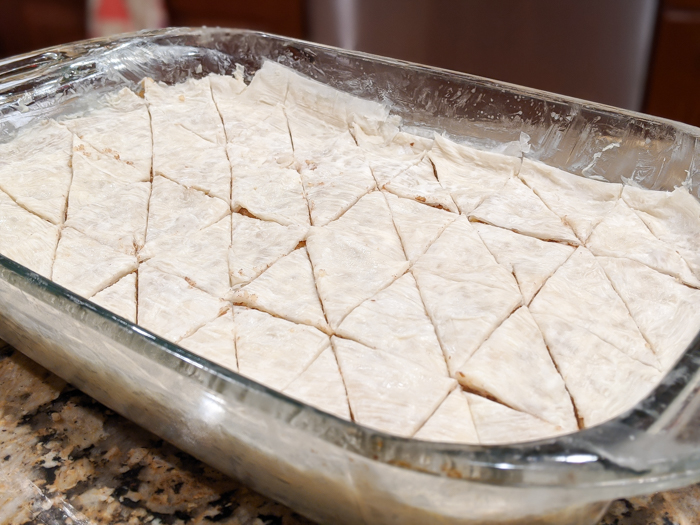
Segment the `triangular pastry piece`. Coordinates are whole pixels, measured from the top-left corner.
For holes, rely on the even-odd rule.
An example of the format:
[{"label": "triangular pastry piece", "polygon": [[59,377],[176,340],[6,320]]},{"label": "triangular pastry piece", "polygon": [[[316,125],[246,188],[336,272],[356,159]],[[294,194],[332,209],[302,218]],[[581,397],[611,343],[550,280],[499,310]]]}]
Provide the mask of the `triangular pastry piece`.
[{"label": "triangular pastry piece", "polygon": [[330,344],[328,336],[315,328],[281,319],[260,311],[236,306],[234,310],[234,319],[236,327],[236,342],[239,370],[241,374],[281,392],[309,367],[314,361]]},{"label": "triangular pastry piece", "polygon": [[555,315],[568,320],[614,346],[630,357],[655,368],[660,368],[658,359],[643,337],[623,301],[615,291],[604,271],[594,256],[585,248],[579,248],[554,274],[544,285],[530,305],[530,310],[537,321],[539,314]]},{"label": "triangular pastry piece", "polygon": [[230,213],[230,208],[226,201],[208,196],[200,191],[186,188],[163,177],[155,176],[153,182],[148,214],[147,243],[155,241],[159,238],[168,236],[183,237],[213,224],[217,222]]},{"label": "triangular pastry piece", "polygon": [[[237,71],[232,75],[226,75],[210,74],[209,77],[212,94],[215,103],[224,123],[226,137],[235,133],[230,133],[226,122],[230,117],[232,121],[238,117],[239,101],[239,96],[246,90],[247,86],[243,78],[242,72]],[[244,118],[244,114],[239,117]]]},{"label": "triangular pastry piece", "polygon": [[667,370],[674,365],[677,360],[697,335],[700,324],[700,291],[683,285],[671,277],[657,272],[642,264],[628,259],[599,257],[598,260],[628,308],[641,332],[651,344],[661,363],[662,370]]},{"label": "triangular pastry piece", "polygon": [[363,150],[379,188],[384,189],[398,196],[416,200],[429,205],[456,212],[457,208],[448,191],[440,185],[435,175],[433,165],[426,153],[432,146],[433,140],[402,132],[390,131],[393,127],[389,125],[380,127],[377,134],[367,135],[358,124],[353,124],[353,134],[359,145]]},{"label": "triangular pastry piece", "polygon": [[355,122],[360,121],[364,124],[371,122],[380,123],[386,120],[389,115],[389,109],[387,105],[353,95],[311,79],[293,70],[274,63],[266,64],[262,68],[270,67],[280,69],[286,69],[286,74],[289,80],[285,106],[300,109],[307,112],[317,119],[333,127],[347,129]]},{"label": "triangular pastry piece", "polygon": [[294,156],[292,144],[282,108],[278,108],[279,112],[278,118],[273,119],[271,115],[265,120],[254,123],[247,129],[236,137],[230,140],[227,146],[227,154],[231,163],[234,168],[243,166],[254,167],[266,166],[289,167],[294,164]]},{"label": "triangular pastry piece", "polygon": [[625,186],[622,195],[626,203],[636,211],[655,236],[662,241],[674,247],[685,260],[696,277],[700,278],[700,202],[684,188],[680,187],[670,193],[646,190]]},{"label": "triangular pastry piece", "polygon": [[175,125],[162,123],[160,129],[154,125],[153,173],[171,180],[187,188],[192,188],[229,203],[231,190],[231,167],[227,158],[225,144],[213,144]]},{"label": "triangular pastry piece", "polygon": [[106,245],[100,243],[72,228],[66,227],[62,232],[57,247],[53,269],[52,280],[59,284],[84,297],[89,298],[104,289],[113,285],[124,276],[137,270],[138,264],[135,256],[125,254]]},{"label": "triangular pastry piece", "polygon": [[154,134],[154,141],[158,142],[157,132],[159,128],[175,127],[189,131],[192,136],[199,136],[202,140],[214,144],[225,144],[225,134],[219,113],[213,99],[210,80],[207,76],[200,79],[191,78],[178,84],[168,85],[162,82],[155,82],[149,78],[144,79],[144,96],[147,103],[153,124]]},{"label": "triangular pastry piece", "polygon": [[385,193],[386,198],[397,230],[407,257],[412,263],[425,252],[431,244],[435,241],[448,225],[456,219],[457,215],[430,207],[409,199],[399,198],[392,194]]},{"label": "triangular pastry piece", "polygon": [[700,288],[700,281],[690,270],[687,264],[679,255],[672,246],[660,240],[652,234],[640,218],[621,198],[613,210],[600,222],[588,239],[586,245],[593,254],[599,256],[624,257],[642,263],[658,271],[672,276],[689,285]]},{"label": "triangular pastry piece", "polygon": [[521,307],[502,323],[470,358],[460,368],[455,377],[467,389],[498,401],[516,410],[527,413],[545,421],[564,431],[573,432],[579,429],[569,394],[561,377],[552,361],[539,328],[526,307]]},{"label": "triangular pastry piece", "polygon": [[520,442],[524,442],[550,438],[566,433],[562,429],[526,413],[517,411],[503,405],[473,394],[466,394],[480,443],[484,445],[493,445]]},{"label": "triangular pastry piece", "polygon": [[581,242],[585,242],[592,231],[607,213],[612,210],[622,191],[622,186],[618,184],[592,180],[525,158],[518,176],[542,199],[548,208],[558,215],[567,224],[571,227]]},{"label": "triangular pastry piece", "polygon": [[467,398],[460,388],[455,388],[447,397],[434,413],[413,437],[414,439],[450,443],[478,444],[479,441]]},{"label": "triangular pastry piece", "polygon": [[313,273],[306,249],[302,247],[283,257],[273,264],[257,278],[250,283],[238,289],[232,291],[228,298],[234,303],[262,310],[293,322],[311,325],[326,333],[331,332],[325,319],[314,281]]},{"label": "triangular pastry piece", "polygon": [[[253,90],[249,90],[244,78],[245,70],[242,65],[236,63],[236,71],[231,75],[226,75],[210,74],[209,77],[213,97],[219,111],[224,121],[231,120],[237,124],[239,118],[243,121],[247,118],[246,114],[240,115],[239,111],[241,100],[268,106],[283,102],[283,98],[275,102],[264,100],[256,93],[250,96]],[[240,129],[246,129],[247,125],[243,125]],[[253,79],[258,78],[256,74]],[[236,133],[231,133],[232,137]],[[229,135],[227,128],[227,136]]]},{"label": "triangular pastry piece", "polygon": [[233,371],[238,371],[235,343],[235,334],[233,312],[228,311],[222,315],[204,325],[190,336],[180,340],[179,345],[223,367]]},{"label": "triangular pastry piece", "polygon": [[536,238],[516,233],[510,230],[479,223],[472,224],[489,250],[501,265],[515,276],[523,296],[524,305],[529,303],[544,283],[571,255],[575,251],[575,247],[553,242],[546,242]]},{"label": "triangular pastry piece", "polygon": [[454,212],[459,212],[449,192],[443,188],[435,177],[433,165],[427,154],[421,161],[407,168],[383,186],[384,189],[400,197],[412,199],[428,205]]},{"label": "triangular pastry piece", "polygon": [[47,221],[27,211],[18,205],[4,192],[0,191],[0,253],[10,259],[47,278],[51,277],[53,262],[59,235],[58,227]]},{"label": "triangular pastry piece", "polygon": [[147,262],[140,264],[138,272],[138,324],[166,339],[176,342],[192,334],[199,328],[219,316],[229,308],[230,304],[190,285],[185,279],[162,272],[152,267]]},{"label": "triangular pastry piece", "polygon": [[[227,141],[231,140],[236,136],[247,129],[256,122],[264,118],[267,109],[271,106],[260,101],[251,101],[250,97],[242,96],[248,87],[241,76],[237,72],[232,75],[209,74],[209,80],[213,99],[222,120]],[[259,119],[257,114],[250,115],[250,111],[240,111],[247,103],[254,108],[258,108],[263,111]]]},{"label": "triangular pastry piece", "polygon": [[90,298],[91,301],[116,314],[136,324],[136,303],[136,280],[137,274],[134,272],[123,277],[114,284],[102,290]]},{"label": "triangular pastry piece", "polygon": [[632,358],[576,321],[566,320],[555,313],[532,313],[543,334],[551,355],[565,382],[583,426],[587,428],[601,423],[619,415],[632,407],[650,392],[653,387],[657,385],[662,376],[657,369]]},{"label": "triangular pastry piece", "polygon": [[453,373],[466,361],[481,344],[523,301],[513,275],[499,265],[487,249],[473,227],[465,217],[461,216],[446,228],[444,232],[414,264],[413,271],[424,303],[435,328],[447,361],[449,372]]},{"label": "triangular pastry piece", "polygon": [[252,100],[258,100],[269,105],[282,104],[286,101],[291,73],[290,69],[270,60],[264,60],[261,68],[256,72],[246,90],[246,94]]},{"label": "triangular pastry piece", "polygon": [[[347,131],[354,122],[361,122],[366,129],[375,128],[387,119],[389,111],[386,105],[351,95],[301,75],[294,71],[274,63],[265,63],[251,83],[250,90],[255,90],[254,85],[259,76],[261,81],[271,72],[275,70],[287,79],[286,92],[284,99],[285,108],[296,151],[317,149],[324,146],[338,134]],[[277,84],[282,88],[282,82]]]},{"label": "triangular pastry piece", "polygon": [[127,254],[134,254],[143,246],[146,232],[151,184],[147,182],[134,182],[125,174],[134,171],[133,167],[119,161],[108,155],[100,153],[90,146],[76,139],[72,161],[73,175],[68,202],[67,218],[65,224],[104,244],[108,245]]},{"label": "triangular pastry piece", "polygon": [[547,241],[555,241],[578,245],[579,241],[572,230],[555,214],[544,204],[540,198],[517,177],[510,178],[503,188],[487,197],[476,209],[469,214],[470,219],[505,228]]},{"label": "triangular pastry piece", "polygon": [[336,219],[344,213],[362,197],[376,187],[374,178],[361,150],[356,146],[349,132],[345,132],[324,151],[297,157],[300,165],[300,173],[311,216],[311,221],[314,226],[322,226]]},{"label": "triangular pastry piece", "polygon": [[336,328],[350,311],[377,292],[390,284],[405,272],[408,266],[385,199],[380,192],[372,192],[364,197],[339,219],[323,227],[311,227],[307,240],[307,247],[314,271],[317,287],[325,313],[331,328]]},{"label": "triangular pastry piece", "polygon": [[413,269],[413,272],[428,312],[434,325],[446,358],[449,371],[452,375],[490,334],[522,301],[516,284],[490,272],[483,276],[468,274],[457,281],[440,274]]},{"label": "triangular pastry piece", "polygon": [[269,164],[261,166],[252,165],[234,164],[232,171],[233,175],[232,190],[232,207],[235,212],[242,208],[260,219],[278,222],[283,225],[299,224],[308,226],[310,222],[309,209],[306,202],[299,173],[292,169]]},{"label": "triangular pastry piece", "polygon": [[72,177],[71,166],[72,134],[64,127],[50,120],[20,131],[17,137],[10,142],[0,145],[0,189],[8,194],[21,206],[42,218],[55,224],[63,224],[67,197]]},{"label": "triangular pastry piece", "polygon": [[425,310],[413,276],[407,273],[353,310],[343,321],[335,331],[337,335],[357,341],[367,346],[396,355],[425,367],[432,374],[448,376],[445,360],[432,324]]},{"label": "triangular pastry piece", "polygon": [[75,173],[76,169],[83,176],[90,173],[100,172],[107,174],[118,181],[125,183],[137,183],[150,182],[150,177],[149,173],[145,178],[143,173],[130,164],[120,160],[118,155],[109,151],[107,152],[99,151],[89,144],[76,136],[74,136],[73,145],[73,153],[72,166]]},{"label": "triangular pastry piece", "polygon": [[433,413],[456,385],[456,381],[447,377],[433,374],[421,366],[390,353],[370,348],[354,341],[333,337],[332,342],[346,387],[350,406],[355,422],[382,431],[396,435],[410,437],[418,430]]},{"label": "triangular pastry piece", "polygon": [[311,155],[319,157],[320,152],[330,150],[331,145],[335,142],[345,133],[350,130],[341,122],[335,122],[332,118],[327,120],[320,118],[318,114],[307,109],[286,105],[285,112],[294,148],[295,156],[299,159],[303,160]]},{"label": "triangular pastry piece", "polygon": [[283,393],[318,409],[347,420],[351,419],[346,391],[333,350],[328,346],[306,370],[284,389]]},{"label": "triangular pastry piece", "polygon": [[66,120],[62,123],[80,138],[101,153],[108,155],[134,168],[135,172],[139,174],[137,181],[148,182],[150,178],[152,159],[152,144],[150,116],[145,100],[126,87],[117,92],[106,95],[101,101],[100,107],[80,117]]},{"label": "triangular pastry piece", "polygon": [[421,137],[413,136],[409,139],[409,134],[398,132],[382,133],[383,129],[376,130],[380,133],[370,135],[366,133],[358,123],[354,123],[351,129],[356,142],[364,152],[379,187],[381,188],[399,174],[420,161],[424,154],[432,146],[432,141]]},{"label": "triangular pastry piece", "polygon": [[365,157],[372,171],[372,173],[379,188],[384,188],[385,185],[390,183],[393,178],[421,161],[421,157],[413,155],[406,156],[401,155],[397,158],[393,158],[387,154],[388,152],[369,150],[363,147],[362,149]]},{"label": "triangular pastry piece", "polygon": [[516,174],[521,162],[519,158],[480,150],[453,142],[444,137],[436,135],[434,145],[429,154],[430,159],[434,164],[438,180],[443,187],[448,190],[462,213],[469,214],[488,196],[500,190],[510,178]]},{"label": "triangular pastry piece", "polygon": [[255,96],[255,86],[249,91],[243,82],[236,78],[212,75],[210,79],[214,99],[223,121],[227,139],[229,159],[234,166],[244,162],[250,165],[276,164],[288,166],[293,161],[293,151],[286,117],[282,105],[266,103]]},{"label": "triangular pastry piece", "polygon": [[225,149],[226,142],[224,128],[212,97],[209,78],[196,80],[191,79],[179,84],[168,86],[148,79],[144,80],[145,96],[148,103],[153,133],[153,175],[161,175],[189,188],[194,188],[229,202],[230,196],[231,170]]},{"label": "triangular pastry piece", "polygon": [[247,103],[241,105],[238,114],[246,117],[239,124],[236,135],[228,137],[227,153],[233,166],[244,164],[251,166],[289,166],[293,163],[294,157],[293,147],[285,113],[282,106],[271,106],[257,102],[253,104]]},{"label": "triangular pastry piece", "polygon": [[189,283],[217,297],[223,297],[229,289],[230,283],[228,261],[228,253],[231,242],[231,220],[227,215],[216,223],[200,230],[181,236],[171,235],[158,237],[155,241],[147,243],[139,254],[139,261],[148,261],[150,266],[164,272],[184,278]]},{"label": "triangular pastry piece", "polygon": [[305,239],[308,228],[298,225],[284,226],[274,222],[264,221],[242,215],[238,213],[232,213],[232,243],[229,252],[229,267],[231,284],[235,289],[254,279],[280,258],[290,253]]}]

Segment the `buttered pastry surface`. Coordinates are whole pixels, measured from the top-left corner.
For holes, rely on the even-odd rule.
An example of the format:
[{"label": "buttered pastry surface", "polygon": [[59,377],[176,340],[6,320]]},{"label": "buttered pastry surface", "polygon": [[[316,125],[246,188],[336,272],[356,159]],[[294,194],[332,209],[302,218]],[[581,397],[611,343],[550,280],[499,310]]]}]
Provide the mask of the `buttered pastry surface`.
[{"label": "buttered pastry surface", "polygon": [[400,131],[400,121],[385,106],[337,91],[268,61],[247,85],[240,76],[211,76],[170,86],[144,79],[142,97],[127,89],[105,96],[97,108],[76,117],[46,121],[21,130],[13,141],[0,145],[0,253],[105,308],[201,356],[321,410],[391,434],[433,441],[490,444],[535,440],[573,432],[618,416],[648,394],[678,359],[700,328],[700,203],[684,188],[663,192],[591,180],[528,159],[480,150],[432,133],[419,136]]}]

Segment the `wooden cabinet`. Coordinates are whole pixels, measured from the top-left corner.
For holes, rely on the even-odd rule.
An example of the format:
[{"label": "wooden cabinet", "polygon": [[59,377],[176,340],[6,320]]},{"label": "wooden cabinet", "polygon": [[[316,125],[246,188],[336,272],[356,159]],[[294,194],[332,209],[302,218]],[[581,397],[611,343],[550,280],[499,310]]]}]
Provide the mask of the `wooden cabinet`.
[{"label": "wooden cabinet", "polygon": [[[0,58],[86,38],[86,0],[0,0]],[[304,0],[165,0],[172,26],[214,26],[254,29],[299,38],[304,37]]]},{"label": "wooden cabinet", "polygon": [[303,37],[304,32],[303,15],[303,0],[166,0],[170,18],[170,24],[174,26],[215,26],[257,30],[299,38]]},{"label": "wooden cabinet", "polygon": [[13,55],[59,44],[80,40],[86,38],[86,17],[85,0],[0,0],[0,57]]},{"label": "wooden cabinet", "polygon": [[655,48],[650,68],[647,97],[645,111],[652,114],[700,126],[700,0],[668,0],[663,2],[660,10]]}]

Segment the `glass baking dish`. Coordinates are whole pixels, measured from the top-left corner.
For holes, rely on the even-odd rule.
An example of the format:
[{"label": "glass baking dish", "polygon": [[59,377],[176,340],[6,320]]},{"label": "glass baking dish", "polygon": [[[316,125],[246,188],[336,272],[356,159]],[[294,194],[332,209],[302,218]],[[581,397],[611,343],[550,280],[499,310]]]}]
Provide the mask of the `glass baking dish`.
[{"label": "glass baking dish", "polygon": [[[598,427],[555,439],[509,446],[473,446],[432,443],[394,437],[330,416],[211,363],[89,302],[0,255],[0,337],[106,405],[204,461],[307,516],[323,523],[411,524],[416,523],[469,524],[594,524],[613,499],[673,488],[700,481],[700,371],[700,337],[692,345],[655,391],[633,410]],[[100,93],[122,86],[134,87],[145,76],[171,83],[212,73],[232,73],[239,62],[250,76],[268,58],[342,90],[388,104],[408,128],[434,129],[484,148],[505,150],[516,145],[526,156],[584,176],[668,190],[684,183],[697,197],[700,184],[700,129],[639,114],[476,77],[250,31],[200,28],[163,30],[74,43],[0,61],[0,141],[10,140],[15,130],[41,118],[62,116],[88,107]]]}]

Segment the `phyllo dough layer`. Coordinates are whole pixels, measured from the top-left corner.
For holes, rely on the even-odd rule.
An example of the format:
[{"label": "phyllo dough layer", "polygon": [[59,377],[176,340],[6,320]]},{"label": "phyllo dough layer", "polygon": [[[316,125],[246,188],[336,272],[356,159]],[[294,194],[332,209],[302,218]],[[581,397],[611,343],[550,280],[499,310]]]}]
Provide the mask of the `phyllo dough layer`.
[{"label": "phyllo dough layer", "polygon": [[619,417],[647,395],[678,360],[700,329],[700,202],[683,187],[668,193],[591,180],[529,159],[471,147],[469,137],[449,137],[427,130],[406,130],[388,106],[339,91],[270,61],[248,81],[242,65],[231,75],[214,75],[173,85],[143,80],[143,98],[126,88],[108,95],[92,111],[27,127],[0,148],[0,253],[121,317],[203,358],[321,411],[380,432],[429,441],[490,445],[552,438]]}]

